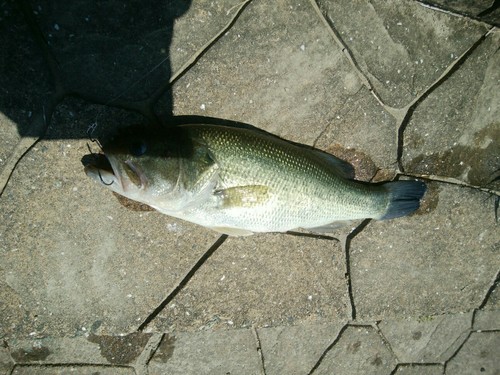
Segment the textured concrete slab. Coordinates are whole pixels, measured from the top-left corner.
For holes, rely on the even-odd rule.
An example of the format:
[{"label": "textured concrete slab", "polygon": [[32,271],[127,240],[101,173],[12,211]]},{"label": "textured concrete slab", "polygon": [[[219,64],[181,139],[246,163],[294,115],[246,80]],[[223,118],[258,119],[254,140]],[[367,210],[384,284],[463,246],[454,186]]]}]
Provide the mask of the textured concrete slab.
[{"label": "textured concrete slab", "polygon": [[439,364],[423,365],[418,365],[412,364],[410,365],[402,365],[398,367],[395,373],[399,375],[442,375],[444,372],[444,366]]},{"label": "textured concrete slab", "polygon": [[93,375],[97,374],[102,375],[131,375],[136,374],[132,368],[111,366],[79,366],[75,365],[65,366],[40,366],[36,365],[34,366],[17,366],[12,373],[12,375],[64,375],[70,373],[76,373],[84,375]]},{"label": "textured concrete slab", "polygon": [[149,363],[149,375],[168,374],[260,374],[260,359],[257,349],[257,343],[250,329],[245,330],[221,331],[189,333],[176,335],[175,337],[165,336],[161,344]]},{"label": "textured concrete slab", "polygon": [[473,328],[475,330],[500,330],[500,313],[498,310],[488,311],[490,310],[482,311],[481,310],[476,312],[474,319],[474,323]]},{"label": "textured concrete slab", "polygon": [[[309,0],[305,2],[249,0],[152,1],[147,5],[74,1],[65,5],[43,0],[0,3],[0,105],[0,370],[1,374],[161,374],[165,373],[300,374],[498,374],[500,240],[495,212],[499,197],[499,82],[500,9],[496,1],[356,1]],[[335,154],[355,165],[357,179],[368,181],[423,178],[429,187],[421,208],[414,216],[386,222],[360,221],[326,236],[271,234],[231,239],[120,200],[84,176],[80,158],[100,146],[93,141],[129,124],[173,124],[187,121],[252,125],[292,141],[307,144]]]},{"label": "textured concrete slab", "polygon": [[405,151],[402,156],[405,168],[415,173],[451,177],[476,186],[486,186],[498,189],[499,183],[492,182],[496,176],[500,162],[500,120],[500,106],[500,73],[498,68],[500,61],[498,50],[500,43],[500,33],[494,33],[476,48],[462,66],[426,98],[422,102],[414,112],[405,133]]},{"label": "textured concrete slab", "polygon": [[14,362],[11,358],[10,353],[8,349],[5,344],[4,342],[0,347],[0,373],[3,374],[10,374],[14,366]]},{"label": "textured concrete slab", "polygon": [[437,186],[430,182],[426,203],[428,211],[425,215],[416,215],[390,223],[372,222],[351,241],[351,249],[353,294],[359,317],[366,319],[387,318],[391,316],[431,316],[443,313],[462,312],[470,310],[481,303],[498,271],[498,249],[500,245],[497,228],[492,213],[488,214],[486,204],[491,197],[487,194],[468,189],[446,185]]},{"label": "textured concrete slab", "polygon": [[342,333],[337,343],[322,357],[318,367],[315,369],[314,374],[331,374],[335,373],[350,374],[389,374],[396,366],[396,359],[377,332],[373,327],[359,326],[349,326]]},{"label": "textured concrete slab", "polygon": [[18,364],[24,364],[43,363],[48,365],[59,364],[65,364],[84,363],[88,365],[98,364],[107,365],[133,365],[141,359],[141,354],[146,350],[148,345],[157,343],[161,337],[157,335],[136,332],[128,335],[120,336],[111,336],[107,335],[99,336],[93,334],[76,337],[61,337],[57,338],[51,337],[34,340],[13,340],[9,342],[9,348],[12,359]]},{"label": "textured concrete slab", "polygon": [[383,320],[378,326],[384,337],[389,342],[399,362],[406,363],[444,363],[455,353],[468,337],[471,327],[472,313],[465,314],[443,315],[409,320]]},{"label": "textured concrete slab", "polygon": [[285,325],[313,321],[322,322],[347,320],[350,316],[350,307],[345,284],[344,254],[336,241],[277,234],[273,235],[256,235],[246,238],[229,238],[193,277],[190,282],[160,314],[155,324],[156,330],[174,332],[179,330],[231,328],[250,327],[255,324],[260,327]]},{"label": "textured concrete slab", "polygon": [[342,322],[339,324],[305,324],[298,326],[266,328],[257,330],[262,351],[264,356],[263,361],[265,369],[265,373],[269,375],[276,374],[307,374],[315,365],[317,361],[328,348],[335,341],[343,326]]},{"label": "textured concrete slab", "polygon": [[491,374],[497,374],[499,369],[498,364],[498,359],[500,356],[500,336],[499,332],[473,332],[465,344],[461,348],[457,355],[449,361],[446,367],[446,374],[468,374],[472,373]]},{"label": "textured concrete slab", "polygon": [[[397,108],[404,107],[430,86],[454,60],[469,48],[488,29],[483,25],[423,7],[417,2],[405,2],[404,6],[400,1],[362,1],[354,3],[345,1],[318,1],[319,5],[353,55],[360,68],[367,76],[377,93],[385,104]],[[350,17],[354,13],[357,17]]]}]

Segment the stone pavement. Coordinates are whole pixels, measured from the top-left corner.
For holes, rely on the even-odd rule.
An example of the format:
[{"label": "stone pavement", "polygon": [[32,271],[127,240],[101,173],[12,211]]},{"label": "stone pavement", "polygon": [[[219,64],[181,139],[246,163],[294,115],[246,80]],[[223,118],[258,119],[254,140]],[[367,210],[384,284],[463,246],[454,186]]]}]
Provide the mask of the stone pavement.
[{"label": "stone pavement", "polygon": [[[0,194],[0,374],[500,374],[500,304],[499,299],[500,239],[496,215],[500,192],[500,30],[500,10],[497,1],[249,0],[120,2],[26,0],[0,3]],[[155,212],[132,210],[84,175],[80,158],[96,145],[89,140],[133,123],[170,122],[248,123],[294,142],[312,145],[337,155],[356,166],[357,179],[374,181],[420,177],[429,183],[421,209],[412,216],[386,222],[365,221],[325,236],[301,234],[263,234],[242,238],[229,238]]]}]

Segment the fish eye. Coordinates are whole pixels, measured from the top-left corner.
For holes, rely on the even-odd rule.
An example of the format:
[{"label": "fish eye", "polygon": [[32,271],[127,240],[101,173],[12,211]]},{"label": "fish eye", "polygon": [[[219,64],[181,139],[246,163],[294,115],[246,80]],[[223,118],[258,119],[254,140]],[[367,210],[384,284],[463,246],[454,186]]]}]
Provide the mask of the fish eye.
[{"label": "fish eye", "polygon": [[139,141],[134,141],[129,147],[129,152],[134,156],[141,156],[146,153],[147,147],[146,142],[141,140]]}]

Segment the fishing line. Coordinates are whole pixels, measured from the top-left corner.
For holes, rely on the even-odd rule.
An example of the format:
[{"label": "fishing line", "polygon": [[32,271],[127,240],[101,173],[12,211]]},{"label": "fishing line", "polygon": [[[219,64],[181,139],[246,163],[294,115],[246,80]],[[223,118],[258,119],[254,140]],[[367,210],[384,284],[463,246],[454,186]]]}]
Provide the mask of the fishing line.
[{"label": "fishing line", "polygon": [[[133,82],[119,94],[103,104],[106,108],[111,105],[122,97],[128,92],[129,92],[135,87],[142,82],[155,71],[167,62],[171,55],[167,55],[167,57],[163,58],[153,67],[138,79],[134,82]],[[98,117],[102,115],[103,109],[97,111],[94,123],[89,126],[89,130],[93,131],[97,128],[98,124]],[[129,110],[133,108],[127,108],[127,106],[123,104],[124,105],[118,105],[118,107],[124,107]]]}]

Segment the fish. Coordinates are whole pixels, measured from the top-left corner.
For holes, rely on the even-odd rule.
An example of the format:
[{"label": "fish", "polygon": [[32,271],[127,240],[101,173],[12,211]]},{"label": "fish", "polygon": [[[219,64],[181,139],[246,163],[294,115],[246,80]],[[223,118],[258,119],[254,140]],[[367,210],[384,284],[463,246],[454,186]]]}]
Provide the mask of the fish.
[{"label": "fish", "polygon": [[102,153],[90,155],[84,163],[85,174],[110,190],[129,199],[145,204],[164,214],[209,228],[218,232],[234,236],[243,236],[265,232],[284,232],[301,229],[313,232],[324,233],[334,228],[359,219],[387,220],[409,215],[418,209],[426,188],[425,183],[417,180],[393,181],[382,183],[369,183],[353,180],[353,166],[343,160],[317,149],[294,143],[265,132],[243,127],[208,124],[184,124],[159,130],[129,129],[102,144]]}]

